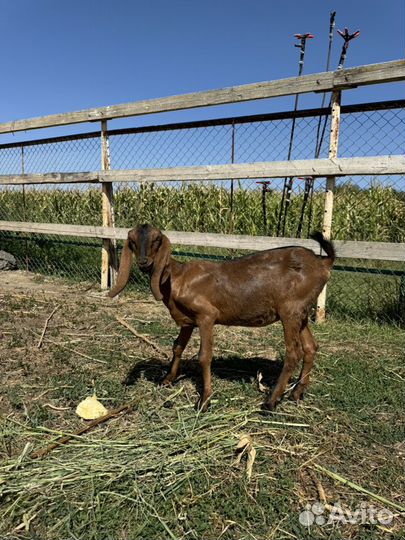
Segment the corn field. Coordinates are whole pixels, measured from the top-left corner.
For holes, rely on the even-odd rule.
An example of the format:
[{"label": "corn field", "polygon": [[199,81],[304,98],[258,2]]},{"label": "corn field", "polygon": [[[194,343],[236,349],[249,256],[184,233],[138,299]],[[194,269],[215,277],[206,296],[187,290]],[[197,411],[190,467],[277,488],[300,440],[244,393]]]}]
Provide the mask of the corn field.
[{"label": "corn field", "polygon": [[[141,222],[148,222],[167,230],[192,231],[275,236],[282,193],[274,190],[266,194],[267,226],[264,230],[261,189],[243,188],[240,183],[234,191],[231,210],[231,196],[228,188],[220,186],[190,183],[179,187],[171,187],[156,185],[141,185],[138,189],[122,188],[115,193],[116,227],[132,227]],[[335,195],[334,220],[334,239],[359,240],[386,242],[405,242],[405,192],[396,191],[391,187],[383,187],[375,180],[370,189],[362,190],[354,185],[347,184],[338,188]],[[27,189],[23,191],[4,190],[0,192],[0,219],[16,221],[20,220],[47,223],[59,223],[101,225],[101,199],[99,189],[79,190],[45,190]],[[300,219],[304,195],[295,195],[292,200],[286,223],[287,236],[295,237]],[[323,204],[323,192],[317,191],[312,202],[312,220],[308,224],[308,207],[304,216],[304,224],[315,230],[322,228]]]}]

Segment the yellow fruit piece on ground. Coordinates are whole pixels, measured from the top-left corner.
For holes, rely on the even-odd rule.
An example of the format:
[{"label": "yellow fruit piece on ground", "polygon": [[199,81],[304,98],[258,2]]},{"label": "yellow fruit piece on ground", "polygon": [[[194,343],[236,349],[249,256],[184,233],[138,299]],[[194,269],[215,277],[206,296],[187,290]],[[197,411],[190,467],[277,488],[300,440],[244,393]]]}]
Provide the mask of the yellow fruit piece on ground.
[{"label": "yellow fruit piece on ground", "polygon": [[97,397],[94,393],[93,396],[88,397],[79,403],[76,409],[76,414],[82,418],[86,420],[91,420],[96,419],[108,413],[107,409],[98,401]]}]

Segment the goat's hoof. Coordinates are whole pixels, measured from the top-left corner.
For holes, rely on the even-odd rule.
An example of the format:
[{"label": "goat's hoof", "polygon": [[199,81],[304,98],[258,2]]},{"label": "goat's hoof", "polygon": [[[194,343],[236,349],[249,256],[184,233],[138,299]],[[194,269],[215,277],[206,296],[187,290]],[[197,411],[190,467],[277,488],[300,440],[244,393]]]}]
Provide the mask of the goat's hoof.
[{"label": "goat's hoof", "polygon": [[171,385],[173,381],[173,379],[171,377],[167,376],[159,383],[159,387],[166,387]]},{"label": "goat's hoof", "polygon": [[197,402],[195,407],[198,412],[203,413],[207,412],[209,405],[209,398],[204,401],[200,398]]},{"label": "goat's hoof", "polygon": [[303,389],[295,389],[291,395],[291,399],[298,403],[302,400],[304,399],[304,393]]},{"label": "goat's hoof", "polygon": [[261,408],[263,412],[272,412],[276,409],[278,402],[276,401],[269,400],[262,403]]}]

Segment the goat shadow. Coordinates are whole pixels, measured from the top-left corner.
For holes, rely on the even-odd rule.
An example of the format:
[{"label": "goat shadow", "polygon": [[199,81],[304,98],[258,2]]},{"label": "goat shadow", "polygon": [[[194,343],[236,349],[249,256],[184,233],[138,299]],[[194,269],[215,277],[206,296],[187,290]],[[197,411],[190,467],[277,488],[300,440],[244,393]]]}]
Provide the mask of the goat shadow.
[{"label": "goat shadow", "polygon": [[[242,357],[233,355],[231,356],[224,356],[214,357],[212,362],[211,369],[213,375],[221,379],[231,381],[250,382],[257,377],[258,371],[263,375],[261,382],[271,388],[276,382],[282,370],[283,365],[283,361],[279,359],[273,360],[261,357]],[[127,386],[135,384],[140,377],[157,384],[161,383],[169,368],[169,362],[161,359],[153,357],[147,360],[138,362],[133,365],[124,380],[122,384]],[[199,390],[201,387],[201,371],[198,361],[195,357],[190,359],[183,359],[180,365],[178,376],[173,384],[185,378],[190,379],[195,383]]]}]

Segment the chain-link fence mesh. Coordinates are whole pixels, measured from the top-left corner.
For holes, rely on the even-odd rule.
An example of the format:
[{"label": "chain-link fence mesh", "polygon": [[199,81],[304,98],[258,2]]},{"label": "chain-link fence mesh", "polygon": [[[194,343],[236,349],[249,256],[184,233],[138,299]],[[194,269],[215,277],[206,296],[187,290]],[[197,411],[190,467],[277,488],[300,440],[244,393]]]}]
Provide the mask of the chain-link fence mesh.
[{"label": "chain-link fence mesh", "polygon": [[[165,182],[141,184],[134,182],[114,184],[116,227],[131,227],[144,221],[168,230],[296,237],[307,237],[312,230],[321,229],[324,210],[325,179],[315,179],[313,185],[304,179],[293,178],[290,196],[282,196],[286,179],[280,178],[267,181],[242,180],[207,182]],[[278,113],[259,116],[109,131],[111,169],[133,169],[286,160],[290,141],[293,113]],[[334,239],[384,242],[404,242],[405,177],[401,176],[378,176],[374,177],[345,177],[337,179],[332,231]],[[355,260],[338,260],[329,288],[327,309],[332,313],[356,317],[370,317],[391,320],[397,317],[404,287],[402,262]],[[101,225],[101,187],[88,184],[73,185],[0,186],[0,220],[91,225]],[[100,272],[100,240],[22,233],[5,233],[0,234],[0,248],[16,255],[22,268],[79,279],[98,281]],[[14,144],[0,145],[0,174],[88,171],[101,169],[100,131],[87,134]],[[405,101],[342,107],[339,149],[340,157],[404,154]],[[324,133],[319,157],[328,157],[330,120],[325,111],[311,110],[296,113],[292,159],[311,159],[316,155],[317,133]],[[224,257],[235,256],[235,252],[191,247],[178,249],[179,254]]]}]

